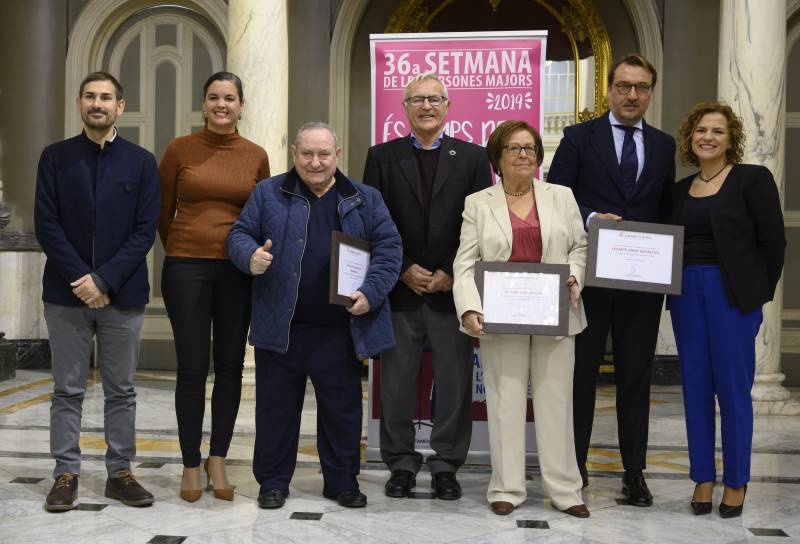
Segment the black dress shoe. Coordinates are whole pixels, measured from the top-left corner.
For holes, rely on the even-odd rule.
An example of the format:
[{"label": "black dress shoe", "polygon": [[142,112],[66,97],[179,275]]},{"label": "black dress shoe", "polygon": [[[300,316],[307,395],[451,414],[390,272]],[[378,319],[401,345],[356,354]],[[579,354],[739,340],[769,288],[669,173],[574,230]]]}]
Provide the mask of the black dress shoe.
[{"label": "black dress shoe", "polygon": [[461,487],[456,478],[455,473],[451,472],[440,472],[433,475],[431,482],[432,489],[436,491],[436,497],[443,500],[455,500],[460,498],[462,493]]},{"label": "black dress shoe", "polygon": [[347,490],[331,495],[323,495],[327,498],[337,501],[340,506],[351,508],[361,508],[367,506],[367,497],[357,489]]},{"label": "black dress shoe", "polygon": [[[719,506],[719,513],[721,518],[730,518],[737,517],[741,515],[743,511],[744,499],[743,495],[742,503],[737,506],[731,506],[721,502]],[[747,487],[747,483],[744,486],[744,495],[746,495]]]},{"label": "black dress shoe", "polygon": [[635,506],[646,507],[651,506],[653,501],[652,496],[648,488],[645,480],[640,471],[636,473],[626,474],[623,478],[623,482],[622,493],[625,495],[627,504]]},{"label": "black dress shoe", "polygon": [[52,512],[65,511],[70,510],[74,508],[74,503],[77,498],[78,482],[78,474],[70,473],[64,473],[57,478],[46,498],[45,505],[45,509]]},{"label": "black dress shoe", "polygon": [[273,488],[259,493],[258,498],[258,504],[260,508],[267,509],[274,509],[281,508],[285,502],[285,496],[281,490]]},{"label": "black dress shoe", "polygon": [[579,466],[579,470],[581,475],[582,481],[582,488],[584,488],[588,487],[589,483],[589,479],[588,472],[585,466]]},{"label": "black dress shoe", "polygon": [[416,486],[415,475],[410,471],[401,469],[392,471],[391,476],[385,485],[385,495],[389,497],[398,498],[407,497],[411,491],[412,488]]},{"label": "black dress shoe", "polygon": [[114,477],[107,478],[105,489],[105,497],[118,500],[126,505],[139,507],[152,505],[154,502],[154,496],[140,485],[136,480],[130,470],[125,469],[117,472]]},{"label": "black dress shoe", "polygon": [[[704,502],[698,501],[693,497],[690,504],[690,506],[695,516],[696,515],[706,515],[711,513],[712,507],[712,502],[710,501]],[[695,494],[698,488],[701,484],[707,482],[703,482],[697,484],[695,488]],[[712,483],[712,490],[713,492],[713,482],[709,482]]]}]

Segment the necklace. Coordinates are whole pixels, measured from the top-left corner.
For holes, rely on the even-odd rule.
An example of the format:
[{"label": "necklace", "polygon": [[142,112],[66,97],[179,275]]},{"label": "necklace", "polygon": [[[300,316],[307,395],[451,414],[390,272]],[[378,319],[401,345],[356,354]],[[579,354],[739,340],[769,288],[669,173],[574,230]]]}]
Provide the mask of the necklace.
[{"label": "necklace", "polygon": [[725,163],[725,164],[721,169],[711,176],[707,178],[703,176],[702,171],[698,173],[698,176],[700,180],[706,183],[710,182],[712,180],[722,173],[728,165],[728,163]]},{"label": "necklace", "polygon": [[505,186],[503,186],[504,193],[507,195],[512,196],[517,196],[515,197],[523,196],[530,192],[533,188],[533,182],[531,182],[530,186],[526,189],[520,192],[512,192],[505,190]]}]

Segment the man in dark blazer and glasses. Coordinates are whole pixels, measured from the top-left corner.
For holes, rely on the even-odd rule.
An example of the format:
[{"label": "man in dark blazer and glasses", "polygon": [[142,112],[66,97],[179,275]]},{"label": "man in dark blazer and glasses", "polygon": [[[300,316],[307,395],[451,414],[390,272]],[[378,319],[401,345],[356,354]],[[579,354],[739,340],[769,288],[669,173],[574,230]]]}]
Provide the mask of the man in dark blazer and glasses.
[{"label": "man in dark blazer and glasses", "polygon": [[[662,222],[670,217],[671,189],[675,179],[675,142],[672,137],[644,122],[643,118],[652,97],[658,75],[651,63],[639,55],[631,55],[615,62],[608,73],[608,102],[610,111],[598,118],[566,128],[549,170],[548,181],[572,187],[586,226],[595,218],[652,222]],[[606,338],[611,330],[615,378],[619,445],[625,471],[622,490],[631,505],[651,506],[652,498],[641,472],[645,468],[648,433],[650,379],[664,295],[588,287],[581,291],[589,326],[576,339],[576,354],[573,398],[576,454],[585,485],[589,485],[586,464],[594,415],[596,380],[605,352]]]},{"label": "man in dark blazer and glasses", "polygon": [[423,455],[416,451],[413,418],[417,374],[425,341],[432,347],[435,388],[434,423],[429,444],[434,453],[426,460],[433,477],[431,485],[440,499],[459,499],[462,491],[454,474],[466,459],[471,437],[471,399],[473,339],[459,331],[452,293],[453,262],[458,247],[465,197],[492,184],[485,148],[444,135],[444,126],[449,104],[447,89],[435,74],[422,74],[412,79],[405,88],[403,102],[411,130],[410,135],[369,148],[364,174],[364,182],[379,189],[401,236],[404,253],[400,279],[390,294],[396,347],[381,353],[381,403],[380,448],[382,458],[392,472],[384,490],[389,497],[405,497],[415,485],[415,477],[423,462]]}]

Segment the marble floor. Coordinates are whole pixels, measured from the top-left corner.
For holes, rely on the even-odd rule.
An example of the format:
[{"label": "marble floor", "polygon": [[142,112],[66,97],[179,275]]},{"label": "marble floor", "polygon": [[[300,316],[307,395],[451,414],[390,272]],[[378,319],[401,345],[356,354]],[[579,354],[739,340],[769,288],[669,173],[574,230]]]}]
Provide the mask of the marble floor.
[{"label": "marble floor", "polygon": [[[343,542],[374,543],[519,542],[612,544],[673,543],[800,543],[800,417],[762,416],[756,417],[752,474],[743,517],[724,521],[716,515],[693,517],[687,504],[691,494],[680,387],[653,387],[647,480],[656,500],[652,508],[643,509],[619,504],[621,466],[617,449],[613,387],[604,387],[599,393],[590,469],[591,482],[584,495],[592,514],[587,520],[575,519],[552,508],[541,492],[541,482],[535,467],[531,467],[528,500],[509,517],[493,516],[484,500],[490,473],[485,465],[469,465],[459,472],[465,495],[456,502],[431,498],[428,473],[419,474],[416,498],[390,499],[382,494],[387,472],[382,465],[366,461],[358,481],[370,500],[367,509],[347,510],[321,496],[322,485],[315,445],[315,403],[310,385],[305,405],[297,470],[285,508],[260,511],[255,500],[259,491],[249,468],[254,438],[254,402],[243,400],[229,457],[229,477],[237,487],[234,502],[217,501],[207,492],[199,502],[188,504],[177,497],[181,468],[173,404],[174,379],[170,373],[142,372],[138,374],[137,458],[133,468],[138,480],[156,496],[156,504],[147,508],[130,508],[103,497],[105,478],[102,421],[103,394],[97,376],[93,376],[84,405],[82,440],[83,461],[78,509],[57,515],[43,511],[43,500],[52,484],[49,451],[49,399],[52,383],[48,372],[19,370],[16,379],[0,383],[0,543],[59,543],[228,543]],[[715,504],[722,494],[717,488]]]}]

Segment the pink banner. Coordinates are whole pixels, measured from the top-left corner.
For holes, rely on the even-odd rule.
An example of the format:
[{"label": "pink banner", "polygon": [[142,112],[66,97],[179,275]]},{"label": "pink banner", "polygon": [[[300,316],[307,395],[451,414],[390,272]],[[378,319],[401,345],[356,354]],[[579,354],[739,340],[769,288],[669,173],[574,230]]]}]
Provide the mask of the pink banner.
[{"label": "pink banner", "polygon": [[409,80],[420,73],[435,72],[448,88],[450,104],[445,130],[448,135],[483,146],[498,123],[510,119],[527,121],[541,133],[543,118],[541,94],[546,44],[546,31],[515,31],[494,33],[386,34],[370,36],[372,67],[372,145],[409,134],[409,128],[403,106],[403,91]]}]

